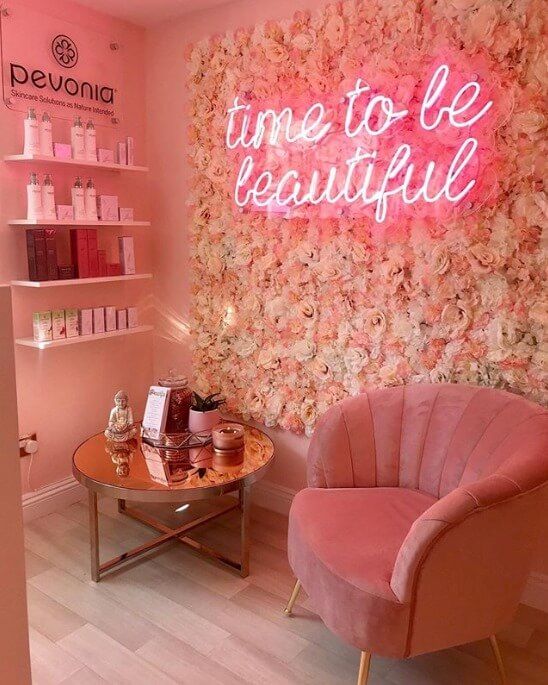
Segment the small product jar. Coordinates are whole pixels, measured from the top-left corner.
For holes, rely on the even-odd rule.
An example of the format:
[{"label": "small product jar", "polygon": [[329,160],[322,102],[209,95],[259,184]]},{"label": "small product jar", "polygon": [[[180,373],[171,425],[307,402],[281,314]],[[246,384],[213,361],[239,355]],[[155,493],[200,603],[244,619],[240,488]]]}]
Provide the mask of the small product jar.
[{"label": "small product jar", "polygon": [[181,375],[177,375],[174,370],[170,370],[168,376],[159,379],[158,384],[162,387],[170,388],[170,399],[165,430],[166,434],[177,433],[185,433],[188,429],[189,412],[191,404],[192,392],[188,386],[188,379]]},{"label": "small product jar", "polygon": [[213,444],[216,449],[225,450],[234,450],[243,449],[244,445],[244,428],[241,424],[231,423],[226,423],[215,426],[212,430],[212,434]]}]

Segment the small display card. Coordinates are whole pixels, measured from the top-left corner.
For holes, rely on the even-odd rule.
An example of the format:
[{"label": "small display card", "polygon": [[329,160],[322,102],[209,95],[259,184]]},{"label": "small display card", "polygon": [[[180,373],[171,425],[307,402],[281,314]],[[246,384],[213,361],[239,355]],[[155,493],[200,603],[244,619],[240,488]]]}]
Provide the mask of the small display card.
[{"label": "small display card", "polygon": [[148,394],[144,417],[142,424],[143,430],[151,439],[158,439],[164,431],[168,412],[170,395],[170,389],[165,387],[157,386],[151,386]]}]

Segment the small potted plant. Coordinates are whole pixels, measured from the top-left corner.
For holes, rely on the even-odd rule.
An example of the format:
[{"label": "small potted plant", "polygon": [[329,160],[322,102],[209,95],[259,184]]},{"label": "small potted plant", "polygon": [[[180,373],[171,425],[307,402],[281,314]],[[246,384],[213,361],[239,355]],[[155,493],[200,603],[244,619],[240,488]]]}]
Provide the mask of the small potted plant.
[{"label": "small potted plant", "polygon": [[226,401],[219,392],[203,397],[193,391],[192,395],[191,406],[189,412],[189,430],[194,433],[206,431],[211,431],[212,428],[220,422],[220,416],[219,407]]}]

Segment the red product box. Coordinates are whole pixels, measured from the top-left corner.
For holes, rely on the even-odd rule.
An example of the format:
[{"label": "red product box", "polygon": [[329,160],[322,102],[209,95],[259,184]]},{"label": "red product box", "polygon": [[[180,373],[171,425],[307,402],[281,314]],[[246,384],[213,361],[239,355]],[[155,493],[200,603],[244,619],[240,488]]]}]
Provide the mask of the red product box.
[{"label": "red product box", "polygon": [[103,277],[108,275],[107,273],[106,250],[98,250],[98,260],[99,276]]},{"label": "red product box", "polygon": [[75,266],[77,278],[88,278],[90,275],[89,263],[88,244],[87,229],[83,228],[75,228],[70,230],[70,235],[72,262]]},{"label": "red product box", "polygon": [[35,238],[33,229],[27,229],[26,232],[27,256],[28,262],[28,270],[29,280],[34,281],[38,280],[36,259],[35,248]]},{"label": "red product box", "polygon": [[48,280],[47,258],[46,251],[46,246],[45,233],[44,229],[33,229],[34,241],[34,250],[36,265],[36,280],[40,281],[44,281]]},{"label": "red product box", "polygon": [[117,276],[122,275],[122,271],[121,264],[119,263],[109,263],[105,266],[107,266],[107,276]]},{"label": "red product box", "polygon": [[58,280],[59,277],[57,259],[56,231],[53,227],[44,229],[45,238],[46,254],[47,276],[48,280]]},{"label": "red product box", "polygon": [[89,277],[97,277],[101,274],[99,273],[98,250],[98,246],[97,229],[87,229],[88,254],[89,266]]}]

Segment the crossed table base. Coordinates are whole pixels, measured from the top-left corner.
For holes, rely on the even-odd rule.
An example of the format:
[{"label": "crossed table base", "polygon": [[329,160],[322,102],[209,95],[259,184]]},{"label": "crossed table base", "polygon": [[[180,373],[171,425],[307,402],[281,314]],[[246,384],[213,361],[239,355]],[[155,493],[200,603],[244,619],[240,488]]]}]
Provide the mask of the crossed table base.
[{"label": "crossed table base", "polygon": [[[200,517],[176,528],[172,528],[156,518],[140,510],[134,506],[129,507],[125,499],[118,499],[118,512],[163,533],[148,542],[101,563],[100,559],[99,542],[98,497],[95,491],[90,490],[88,495],[91,563],[91,577],[94,582],[98,582],[104,574],[165,544],[175,540],[208,557],[214,559],[239,572],[242,577],[247,577],[249,573],[250,541],[249,537],[250,519],[250,486],[242,486],[239,490],[239,497],[235,502]],[[202,525],[236,509],[240,510],[240,538],[241,556],[239,561],[231,558],[219,551],[191,538],[186,534]]]}]

